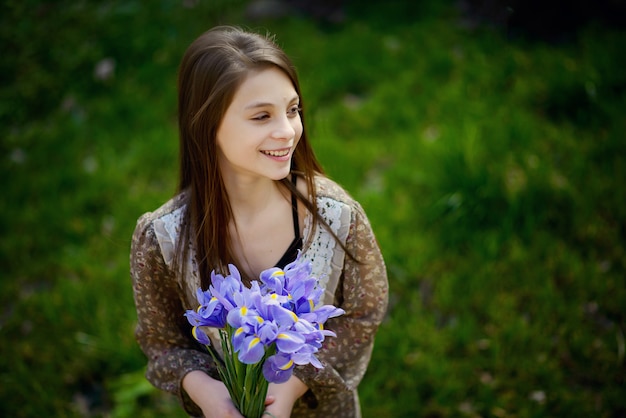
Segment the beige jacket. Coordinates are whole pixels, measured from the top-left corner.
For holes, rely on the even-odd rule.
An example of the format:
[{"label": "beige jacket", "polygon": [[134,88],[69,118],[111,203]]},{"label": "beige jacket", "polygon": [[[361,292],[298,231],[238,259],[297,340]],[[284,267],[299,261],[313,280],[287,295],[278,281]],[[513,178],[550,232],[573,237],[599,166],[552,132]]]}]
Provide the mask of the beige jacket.
[{"label": "beige jacket", "polygon": [[[314,276],[323,278],[326,290],[324,303],[338,306],[345,310],[345,315],[328,320],[325,327],[336,332],[337,338],[328,337],[317,356],[324,365],[323,370],[309,366],[297,366],[293,373],[311,389],[295,404],[292,416],[308,418],[320,417],[361,417],[357,388],[367,368],[373,347],[375,333],[386,312],[388,297],[388,284],[385,264],[368,220],[361,206],[339,186],[328,178],[318,177],[316,181],[318,211],[348,250],[360,263],[348,257],[327,231],[320,227],[311,229],[312,216],[308,215],[305,220],[303,257],[312,262]],[[202,413],[182,389],[182,378],[192,370],[204,370],[215,378],[219,378],[211,358],[190,335],[190,327],[183,315],[186,309],[196,309],[195,291],[199,285],[194,253],[190,250],[185,277],[173,270],[173,250],[180,228],[186,197],[183,192],[153,212],[144,214],[138,221],[132,240],[130,259],[130,269],[138,318],[136,339],[148,359],[147,378],[154,386],[177,395],[185,409],[191,416],[198,416]]]}]

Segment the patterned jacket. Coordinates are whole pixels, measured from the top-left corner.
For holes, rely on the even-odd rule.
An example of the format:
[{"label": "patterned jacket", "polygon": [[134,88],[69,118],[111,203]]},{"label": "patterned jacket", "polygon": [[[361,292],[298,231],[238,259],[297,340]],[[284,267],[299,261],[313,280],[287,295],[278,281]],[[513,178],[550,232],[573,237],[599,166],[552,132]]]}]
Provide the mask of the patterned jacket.
[{"label": "patterned jacket", "polygon": [[[386,312],[388,297],[388,283],[385,265],[370,224],[360,204],[353,199],[336,183],[324,177],[316,177],[316,185],[318,212],[358,262],[349,257],[326,229],[322,227],[311,228],[312,216],[307,214],[304,225],[304,246],[301,257],[312,262],[314,276],[322,278],[325,289],[324,304],[332,304],[345,310],[345,314],[328,320],[324,327],[335,332],[338,337],[327,337],[317,356],[324,365],[324,369],[317,369],[310,365],[295,367],[294,372],[310,389],[294,406],[292,417],[361,417],[357,388],[367,368],[373,347],[375,334]],[[184,277],[173,269],[174,246],[178,239],[186,198],[185,193],[181,193],[153,212],[146,213],[139,219],[132,239],[130,267],[138,319],[136,334],[137,341],[148,359],[147,378],[156,387],[176,395],[187,412],[193,416],[201,416],[201,411],[186,394],[182,387],[182,378],[192,370],[202,370],[219,379],[217,371],[209,354],[191,337],[189,324],[183,315],[185,310],[197,308],[195,293],[200,283],[193,244],[189,243],[190,250]]]}]

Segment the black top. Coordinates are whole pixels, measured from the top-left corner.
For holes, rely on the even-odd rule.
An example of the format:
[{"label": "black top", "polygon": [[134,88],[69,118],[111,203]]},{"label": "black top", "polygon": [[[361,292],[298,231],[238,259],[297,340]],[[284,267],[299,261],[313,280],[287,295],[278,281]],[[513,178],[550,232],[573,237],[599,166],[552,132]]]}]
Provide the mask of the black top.
[{"label": "black top", "polygon": [[[281,258],[276,264],[276,268],[277,267],[284,269],[286,265],[294,261],[298,255],[298,251],[302,246],[302,238],[300,234],[298,211],[297,199],[293,192],[291,198],[292,204],[292,215],[293,219],[294,233],[295,237],[286,251]],[[296,186],[297,177],[296,175],[292,175],[292,183]]]}]

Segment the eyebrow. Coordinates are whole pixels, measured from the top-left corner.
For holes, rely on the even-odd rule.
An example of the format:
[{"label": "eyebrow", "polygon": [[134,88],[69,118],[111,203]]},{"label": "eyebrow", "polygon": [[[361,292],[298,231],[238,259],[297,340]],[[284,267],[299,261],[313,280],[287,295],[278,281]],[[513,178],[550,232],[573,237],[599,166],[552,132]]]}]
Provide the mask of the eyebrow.
[{"label": "eyebrow", "polygon": [[[275,103],[265,102],[254,102],[244,107],[245,110],[253,109],[267,107],[273,107]],[[299,97],[300,96],[296,95],[288,102],[290,103],[295,101],[299,101]]]}]

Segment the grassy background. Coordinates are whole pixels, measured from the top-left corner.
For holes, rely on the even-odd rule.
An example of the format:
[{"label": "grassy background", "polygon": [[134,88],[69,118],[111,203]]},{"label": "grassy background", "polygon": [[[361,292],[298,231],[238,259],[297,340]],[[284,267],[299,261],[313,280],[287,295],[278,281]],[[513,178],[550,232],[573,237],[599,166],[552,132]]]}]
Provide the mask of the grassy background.
[{"label": "grassy background", "polygon": [[[346,18],[339,24],[298,14],[253,21],[245,12],[249,1],[4,1],[0,10],[0,170],[4,192],[0,204],[0,416],[127,417],[184,416],[173,400],[154,389],[143,379],[145,360],[133,338],[135,316],[128,272],[129,241],[138,215],[155,208],[173,193],[177,174],[175,79],[178,62],[186,46],[201,32],[217,23],[232,23],[274,33],[299,68],[314,146],[328,173],[362,202],[376,231],[388,265],[391,289],[389,314],[380,331],[371,366],[360,388],[365,417],[616,417],[625,415],[626,198],[625,32],[590,22],[556,43],[506,35],[502,28],[477,25],[449,1],[387,2],[383,8],[345,1]],[[112,72],[97,75],[111,63]]]}]

